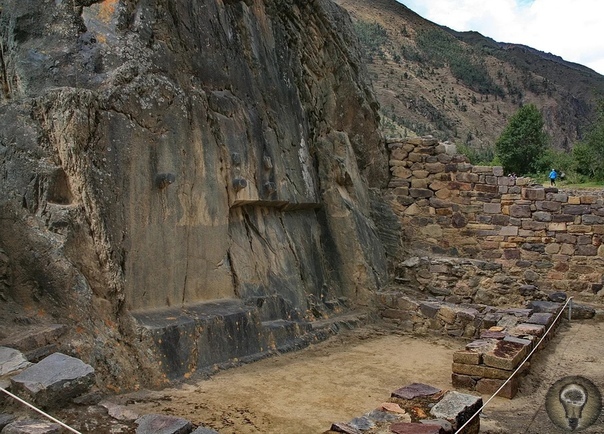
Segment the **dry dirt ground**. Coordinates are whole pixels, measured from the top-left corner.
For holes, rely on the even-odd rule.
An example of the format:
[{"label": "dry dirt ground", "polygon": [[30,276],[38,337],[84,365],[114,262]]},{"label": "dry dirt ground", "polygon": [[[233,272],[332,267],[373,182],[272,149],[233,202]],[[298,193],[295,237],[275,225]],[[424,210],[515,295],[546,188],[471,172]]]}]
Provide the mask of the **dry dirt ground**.
[{"label": "dry dirt ground", "polygon": [[[175,388],[158,392],[144,392],[122,398],[132,402],[127,407],[139,413],[159,413],[175,415],[218,430],[222,434],[282,433],[303,434],[317,434],[327,431],[333,422],[344,422],[370,411],[386,400],[395,389],[413,382],[421,382],[445,389],[451,389],[451,365],[453,352],[463,346],[463,341],[440,337],[416,337],[374,327],[364,328],[347,332],[298,352],[286,354],[218,373],[209,379],[192,381]],[[546,392],[555,381],[568,375],[581,375],[591,380],[604,394],[604,364],[602,360],[604,323],[591,320],[563,324],[544,350],[535,353],[529,375],[522,379],[520,393],[512,400],[495,397],[484,410],[481,419],[481,433],[517,433],[550,434],[568,432],[557,429],[550,421],[544,406]],[[583,432],[604,433],[604,415],[600,414],[598,422]]]}]

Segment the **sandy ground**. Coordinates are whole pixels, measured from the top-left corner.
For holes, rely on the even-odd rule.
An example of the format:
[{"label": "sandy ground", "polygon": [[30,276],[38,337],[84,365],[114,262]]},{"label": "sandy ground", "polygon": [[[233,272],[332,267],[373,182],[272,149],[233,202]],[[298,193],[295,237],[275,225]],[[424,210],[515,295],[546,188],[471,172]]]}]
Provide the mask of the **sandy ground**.
[{"label": "sandy ground", "polygon": [[[445,389],[451,389],[451,365],[453,352],[463,346],[463,341],[440,337],[415,337],[373,327],[367,327],[345,333],[301,351],[282,355],[219,373],[209,379],[196,381],[146,397],[128,407],[140,413],[160,413],[176,415],[215,429],[222,434],[280,433],[315,434],[327,431],[333,422],[347,421],[370,411],[386,400],[394,389],[413,382],[421,382]],[[594,382],[604,394],[604,363],[602,359],[604,324],[591,321],[563,324],[544,350],[535,354],[529,375],[523,378],[520,391],[515,399],[494,398],[485,409],[481,421],[481,433],[563,433],[549,419],[544,406],[546,390],[557,380],[568,375],[582,375]],[[582,432],[604,433],[604,416],[600,415],[599,422]]]}]

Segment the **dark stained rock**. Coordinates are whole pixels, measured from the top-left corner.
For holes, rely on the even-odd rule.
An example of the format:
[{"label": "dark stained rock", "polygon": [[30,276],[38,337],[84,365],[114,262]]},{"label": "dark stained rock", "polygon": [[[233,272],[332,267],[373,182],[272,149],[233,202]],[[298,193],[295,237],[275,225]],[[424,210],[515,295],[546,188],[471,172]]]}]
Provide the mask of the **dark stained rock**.
[{"label": "dark stained rock", "polygon": [[95,378],[94,369],[80,360],[60,353],[55,353],[11,378],[11,386],[16,394],[28,399],[45,408],[55,408],[65,404],[75,397],[87,392],[94,383]]},{"label": "dark stained rock", "polygon": [[565,302],[567,298],[567,294],[563,292],[555,292],[548,295],[548,300],[554,302],[559,303],[563,303]]},{"label": "dark stained rock", "polygon": [[138,434],[189,434],[192,429],[192,424],[185,419],[177,417],[160,414],[149,414],[143,416],[136,420],[137,427],[135,432]]},{"label": "dark stained rock", "polygon": [[595,309],[589,306],[578,304],[571,302],[571,319],[575,320],[590,319],[595,316]]},{"label": "dark stained rock", "polygon": [[549,301],[534,300],[534,301],[529,302],[528,307],[534,310],[534,312],[541,313],[550,313],[557,314],[562,306],[562,304]]},{"label": "dark stained rock", "polygon": [[418,397],[424,397],[433,395],[442,391],[441,390],[432,386],[421,383],[413,383],[403,387],[396,390],[392,392],[391,396],[393,397],[411,400]]}]

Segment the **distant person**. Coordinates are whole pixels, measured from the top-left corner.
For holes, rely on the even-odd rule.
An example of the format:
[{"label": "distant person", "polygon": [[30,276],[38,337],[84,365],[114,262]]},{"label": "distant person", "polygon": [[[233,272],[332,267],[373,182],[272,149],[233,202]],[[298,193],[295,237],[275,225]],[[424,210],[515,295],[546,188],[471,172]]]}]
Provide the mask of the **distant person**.
[{"label": "distant person", "polygon": [[556,184],[556,180],[558,175],[555,169],[552,169],[549,175],[550,183],[551,186],[555,186]]}]

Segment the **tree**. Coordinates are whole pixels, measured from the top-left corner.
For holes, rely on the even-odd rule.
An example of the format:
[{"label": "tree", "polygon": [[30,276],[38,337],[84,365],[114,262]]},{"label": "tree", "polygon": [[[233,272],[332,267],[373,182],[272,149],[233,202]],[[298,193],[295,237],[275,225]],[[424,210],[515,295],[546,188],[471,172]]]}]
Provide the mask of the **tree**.
[{"label": "tree", "polygon": [[604,179],[604,100],[600,100],[598,104],[596,120],[592,125],[590,129],[586,135],[584,140],[576,144],[573,149],[573,155],[577,164],[577,172],[599,181]]},{"label": "tree", "polygon": [[546,149],[548,138],[543,128],[544,124],[542,115],[534,104],[528,104],[521,107],[512,117],[496,143],[496,152],[506,172],[512,172],[520,175],[530,173],[536,170],[538,161],[540,157]]}]

